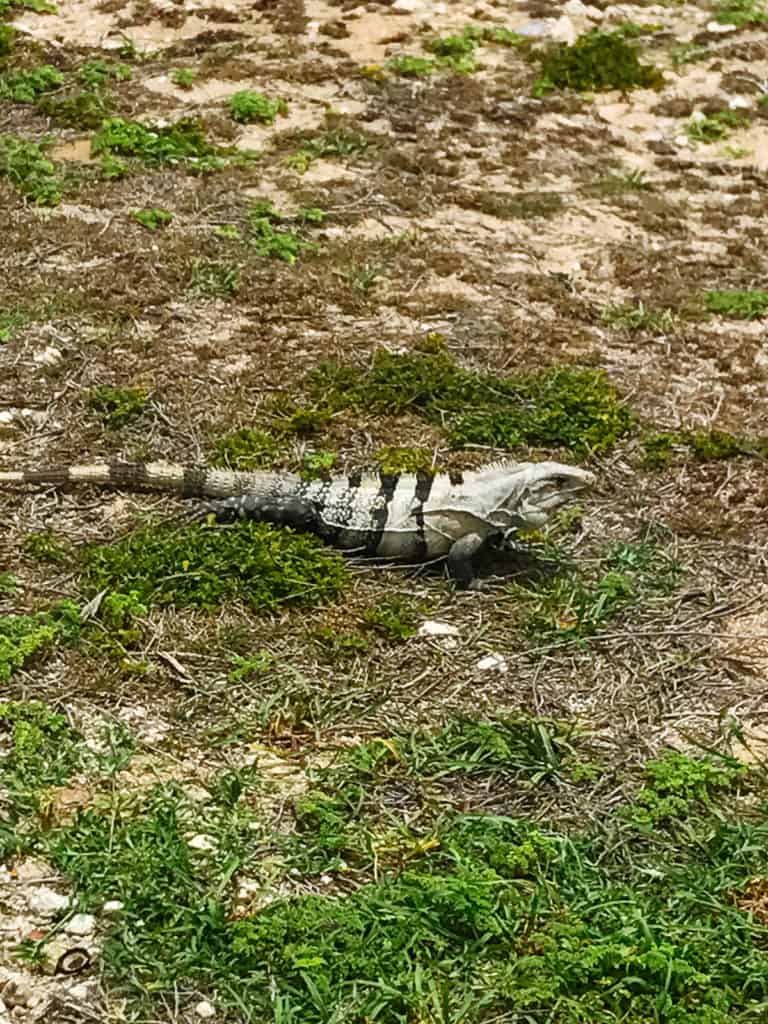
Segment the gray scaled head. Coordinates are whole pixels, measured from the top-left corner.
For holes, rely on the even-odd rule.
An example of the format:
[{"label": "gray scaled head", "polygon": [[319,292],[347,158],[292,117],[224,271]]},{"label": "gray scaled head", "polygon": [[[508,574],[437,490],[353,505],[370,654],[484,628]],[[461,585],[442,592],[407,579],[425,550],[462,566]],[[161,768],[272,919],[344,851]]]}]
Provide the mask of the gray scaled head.
[{"label": "gray scaled head", "polygon": [[510,512],[520,517],[526,525],[535,528],[543,526],[555,511],[576,496],[592,487],[596,478],[591,472],[579,468],[553,462],[529,463],[523,472],[523,477],[517,490],[515,507],[509,507]]}]

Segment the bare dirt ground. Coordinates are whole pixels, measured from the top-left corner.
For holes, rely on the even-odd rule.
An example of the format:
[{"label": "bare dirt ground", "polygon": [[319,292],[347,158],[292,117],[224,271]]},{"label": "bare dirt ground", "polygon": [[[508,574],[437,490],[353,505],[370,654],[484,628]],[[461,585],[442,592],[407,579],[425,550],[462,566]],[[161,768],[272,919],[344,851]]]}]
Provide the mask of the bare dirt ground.
[{"label": "bare dirt ground", "polygon": [[[645,428],[768,436],[768,339],[765,322],[700,315],[701,296],[709,290],[765,288],[768,260],[768,68],[767,25],[725,26],[714,21],[711,3],[434,3],[426,0],[126,3],[62,0],[53,14],[20,9],[12,20],[26,65],[50,63],[69,75],[87,60],[126,61],[132,77],[109,86],[117,116],[157,124],[198,117],[215,143],[260,152],[257,161],[197,175],[173,163],[105,179],[89,146],[93,129],[63,125],[31,105],[0,100],[0,134],[54,142],[47,152],[68,184],[60,205],[40,207],[0,177],[0,311],[12,326],[0,348],[0,465],[3,469],[116,456],[205,462],[216,438],[247,424],[274,395],[296,396],[306,373],[331,356],[366,370],[376,349],[409,350],[429,333],[439,333],[460,365],[504,374],[565,363],[603,368]],[[227,754],[285,779],[286,793],[301,791],[304,765],[325,749],[462,712],[522,711],[580,721],[594,733],[610,761],[629,765],[666,746],[726,742],[735,724],[764,743],[766,724],[768,483],[763,459],[677,460],[658,470],[643,466],[636,433],[590,464],[600,477],[570,552],[587,563],[606,542],[631,541],[650,528],[663,537],[684,571],[673,597],[643,602],[581,645],[521,644],[514,594],[500,586],[482,594],[456,594],[442,578],[385,570],[356,572],[344,601],[327,609],[256,616],[238,605],[216,614],[154,610],[146,624],[142,675],[66,648],[1,685],[10,698],[48,700],[88,734],[89,723],[114,721],[132,728],[146,752],[122,782],[127,788],[147,778],[204,776],[222,757],[206,743],[211,730],[231,728],[290,674],[332,704],[320,730],[249,739]],[[646,26],[642,54],[664,72],[659,89],[532,95],[537,68],[513,47],[481,46],[473,73],[405,77],[386,69],[401,54],[425,55],[423,42],[479,23],[568,43],[592,28],[612,29],[628,21]],[[77,542],[110,540],[167,503],[155,497],[46,493],[2,495],[1,569],[11,571],[20,586],[4,611],[19,614],[78,591],[73,576],[25,555],[24,536],[45,530]],[[7,1020],[118,1020],[121,1005],[96,983],[25,975],[8,950],[48,920],[28,894],[56,881],[28,864],[1,875],[5,969],[40,995],[7,1000]],[[340,470],[364,466],[383,445],[423,446],[459,467],[500,452],[449,452],[438,431],[413,417],[341,416],[322,437],[295,440],[277,461],[295,469],[308,452],[334,449]],[[307,234],[317,247],[294,262],[240,257],[220,227],[238,222],[246,204],[265,199],[290,219],[302,208],[320,208],[328,217]],[[400,644],[381,639],[345,658],[327,657],[315,640],[321,628],[352,632],[365,609],[393,594],[419,605],[421,618],[455,626],[454,636],[416,634]],[[97,386],[144,388],[152,398],[141,418],[108,430],[87,400]],[[227,643],[239,629],[241,646],[270,651],[281,670],[259,685],[231,682]],[[288,103],[272,124],[239,124],[227,114],[227,97],[250,88]],[[365,148],[316,156],[303,167],[287,158],[330,131],[365,140]],[[200,260],[236,267],[240,284],[219,294],[194,287]],[[726,109],[744,121],[713,141],[692,138],[689,126]],[[611,306],[666,313],[633,327],[603,314]],[[140,226],[132,210],[166,209],[174,219],[158,232]],[[174,71],[194,70],[190,88],[175,83]],[[87,805],[89,794],[73,790],[64,799]],[[80,945],[76,930],[60,946]]]}]

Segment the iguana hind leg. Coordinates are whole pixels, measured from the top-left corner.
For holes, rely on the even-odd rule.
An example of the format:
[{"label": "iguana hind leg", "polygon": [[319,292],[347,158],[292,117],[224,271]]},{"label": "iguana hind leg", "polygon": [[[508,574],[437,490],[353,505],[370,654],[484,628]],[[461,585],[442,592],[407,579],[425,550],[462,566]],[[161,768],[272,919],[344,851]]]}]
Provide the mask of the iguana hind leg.
[{"label": "iguana hind leg", "polygon": [[449,551],[446,559],[449,575],[455,582],[457,586],[463,589],[474,588],[477,584],[474,560],[484,548],[487,542],[486,538],[474,533],[469,533],[454,542]]}]

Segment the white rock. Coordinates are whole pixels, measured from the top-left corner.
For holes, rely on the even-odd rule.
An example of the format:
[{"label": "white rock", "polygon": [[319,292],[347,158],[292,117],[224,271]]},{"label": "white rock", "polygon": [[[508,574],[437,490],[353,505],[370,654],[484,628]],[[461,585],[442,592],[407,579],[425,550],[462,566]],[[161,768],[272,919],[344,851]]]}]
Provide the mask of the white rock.
[{"label": "white rock", "polygon": [[20,881],[32,881],[41,880],[54,873],[50,865],[43,861],[29,857],[18,864],[15,869],[16,878]]},{"label": "white rock", "polygon": [[604,16],[603,12],[596,8],[585,4],[580,0],[567,0],[562,9],[565,14],[578,17],[586,17],[599,20]]},{"label": "white rock", "polygon": [[188,846],[193,849],[203,851],[211,851],[216,849],[216,842],[212,837],[203,834],[199,834],[188,840]]},{"label": "white rock", "polygon": [[690,141],[687,136],[682,135],[678,135],[673,140],[675,145],[682,148],[688,148]]},{"label": "white rock", "polygon": [[496,653],[492,653],[487,656],[479,660],[476,664],[476,669],[480,671],[494,671],[503,674],[507,673],[509,667],[507,661],[502,655]]},{"label": "white rock", "polygon": [[728,23],[724,24],[713,20],[706,23],[706,31],[713,33],[727,33],[735,31],[738,27],[734,24]]},{"label": "white rock", "polygon": [[97,981],[93,980],[89,980],[78,984],[69,989],[67,993],[68,997],[78,1002],[85,1003],[94,1001],[98,995],[99,985]]},{"label": "white rock", "polygon": [[706,115],[700,110],[695,110],[690,116],[690,121],[697,123],[702,122],[706,120]]},{"label": "white rock", "polygon": [[216,1015],[215,1007],[209,1002],[204,999],[195,1005],[194,1010],[198,1016],[204,1019],[208,1019]]},{"label": "white rock", "polygon": [[567,15],[563,15],[555,21],[552,27],[551,38],[557,42],[561,42],[572,46],[578,35],[577,31],[571,19]]},{"label": "white rock", "polygon": [[36,363],[40,365],[54,365],[61,361],[62,357],[61,350],[54,346],[47,346],[46,348],[34,354],[33,358]]},{"label": "white rock", "polygon": [[66,923],[64,931],[68,934],[78,936],[85,936],[90,934],[95,930],[96,924],[96,920],[93,915],[82,913],[78,913],[73,916],[70,921]]},{"label": "white rock", "polygon": [[442,637],[451,636],[455,636],[459,634],[459,629],[451,624],[434,620],[425,620],[418,629],[418,635],[422,637],[427,636],[438,636]]},{"label": "white rock", "polygon": [[57,912],[67,908],[71,902],[69,897],[58,893],[46,886],[40,886],[30,892],[27,896],[27,903],[32,912],[46,916],[51,916]]},{"label": "white rock", "polygon": [[730,109],[747,109],[751,108],[753,104],[751,99],[745,96],[734,96],[729,100],[728,105]]},{"label": "white rock", "polygon": [[410,13],[417,11],[421,5],[421,0],[395,0],[391,7],[394,10]]},{"label": "white rock", "polygon": [[117,914],[124,909],[124,903],[118,900],[110,900],[105,902],[102,908],[103,913],[108,916]]}]

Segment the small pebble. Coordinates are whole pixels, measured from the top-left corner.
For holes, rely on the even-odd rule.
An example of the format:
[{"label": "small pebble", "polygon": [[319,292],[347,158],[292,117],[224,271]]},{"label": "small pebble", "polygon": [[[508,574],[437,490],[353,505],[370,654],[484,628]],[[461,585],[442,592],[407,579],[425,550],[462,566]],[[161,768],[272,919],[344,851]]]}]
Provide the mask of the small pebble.
[{"label": "small pebble", "polygon": [[108,916],[117,914],[124,909],[124,904],[118,900],[110,900],[105,902],[102,908],[103,913]]},{"label": "small pebble", "polygon": [[196,1014],[203,1019],[208,1019],[215,1016],[216,1011],[214,1006],[209,1002],[205,1000],[201,1000],[194,1008]]},{"label": "small pebble", "polygon": [[209,836],[201,834],[194,836],[188,840],[189,847],[196,850],[207,851],[211,851],[216,849],[216,842]]},{"label": "small pebble", "polygon": [[91,934],[95,930],[96,924],[96,920],[94,916],[89,914],[79,913],[73,916],[71,920],[67,923],[64,929],[68,935],[83,936]]},{"label": "small pebble", "polygon": [[493,653],[477,661],[475,668],[480,671],[494,671],[503,674],[508,673],[508,664],[505,658],[499,654]]},{"label": "small pebble", "polygon": [[68,907],[70,903],[69,897],[58,893],[46,886],[40,886],[30,892],[27,896],[27,902],[30,909],[35,913],[42,915],[50,916]]},{"label": "small pebble", "polygon": [[453,636],[458,635],[459,631],[457,627],[445,622],[431,620],[427,620],[422,623],[418,630],[418,635],[423,637],[426,636]]}]

